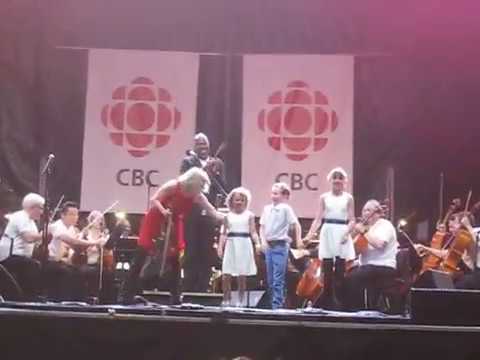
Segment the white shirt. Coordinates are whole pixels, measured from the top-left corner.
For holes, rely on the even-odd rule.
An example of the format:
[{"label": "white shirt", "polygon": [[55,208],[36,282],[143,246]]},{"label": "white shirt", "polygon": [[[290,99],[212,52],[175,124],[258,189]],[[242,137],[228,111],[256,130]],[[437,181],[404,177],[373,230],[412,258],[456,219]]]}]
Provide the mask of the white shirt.
[{"label": "white shirt", "polygon": [[31,258],[35,243],[25,241],[22,237],[22,233],[31,232],[38,233],[38,229],[34,220],[30,218],[26,211],[20,210],[10,215],[8,224],[0,241],[0,262],[10,256],[10,249],[12,239],[13,241],[13,249],[12,254]]},{"label": "white shirt", "polygon": [[[99,246],[92,246],[88,247],[86,251],[87,255],[87,263],[90,265],[94,265],[98,263],[99,263],[100,255],[100,246],[103,247],[106,243],[109,238],[108,234],[106,237],[103,233],[98,236],[103,238]],[[96,241],[98,238],[93,237],[91,232],[89,232],[86,238],[87,241],[92,242]]]},{"label": "white shirt", "polygon": [[260,219],[260,224],[264,226],[264,235],[266,241],[278,241],[280,240],[290,242],[292,241],[288,234],[289,232],[290,226],[298,222],[298,220],[292,208],[288,204],[280,203],[276,205],[272,204],[265,206]]},{"label": "white shirt", "polygon": [[52,239],[48,247],[49,251],[49,259],[53,261],[59,261],[68,262],[68,252],[69,248],[67,244],[60,239],[63,235],[67,235],[71,237],[75,237],[76,235],[74,226],[66,226],[60,218],[50,226],[50,231],[52,235]]},{"label": "white shirt", "polygon": [[393,268],[396,268],[396,257],[398,246],[396,231],[391,222],[385,219],[381,218],[371,226],[366,235],[369,240],[372,239],[378,240],[386,242],[385,248],[375,248],[369,244],[365,253],[360,255],[359,258],[360,265],[368,265],[385,266]]}]

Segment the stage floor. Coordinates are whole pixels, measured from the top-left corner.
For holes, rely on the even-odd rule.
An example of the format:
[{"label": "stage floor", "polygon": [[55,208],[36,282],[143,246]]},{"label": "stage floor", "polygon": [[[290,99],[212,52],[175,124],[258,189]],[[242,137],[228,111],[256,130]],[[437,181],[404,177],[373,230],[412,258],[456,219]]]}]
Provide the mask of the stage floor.
[{"label": "stage floor", "polygon": [[272,311],[260,309],[224,308],[186,304],[179,306],[151,305],[119,306],[98,306],[75,304],[53,304],[4,302],[0,304],[0,338],[2,359],[20,359],[33,354],[42,359],[88,358],[131,359],[230,359],[240,355],[246,355],[253,359],[343,359],[383,358],[388,353],[388,359],[422,358],[436,355],[463,359],[476,358],[477,351],[476,344],[480,335],[480,326],[445,326],[418,324],[410,317],[385,315],[377,312],[361,312],[353,313],[325,311],[318,309]]}]

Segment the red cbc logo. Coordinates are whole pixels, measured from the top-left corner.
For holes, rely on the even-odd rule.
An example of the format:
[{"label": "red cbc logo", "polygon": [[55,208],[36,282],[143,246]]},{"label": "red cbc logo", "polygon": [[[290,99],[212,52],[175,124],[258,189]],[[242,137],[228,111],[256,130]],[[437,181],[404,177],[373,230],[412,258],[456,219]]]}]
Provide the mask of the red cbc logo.
[{"label": "red cbc logo", "polygon": [[133,157],[144,157],[157,148],[165,146],[170,140],[172,134],[179,126],[181,119],[181,115],[172,102],[172,97],[168,90],[156,86],[151,79],[144,77],[138,77],[128,85],[118,87],[113,91],[111,102],[103,106],[101,114],[102,123],[108,129],[110,138],[113,144],[125,148]]},{"label": "red cbc logo", "polygon": [[336,130],[339,122],[336,112],[330,108],[327,96],[318,90],[312,90],[307,83],[297,80],[289,83],[286,89],[273,92],[269,97],[265,108],[261,110],[258,116],[258,125],[261,130],[266,133],[269,146],[276,151],[282,151],[290,160],[301,161],[307,158],[312,153],[321,151],[328,144],[328,135]]}]

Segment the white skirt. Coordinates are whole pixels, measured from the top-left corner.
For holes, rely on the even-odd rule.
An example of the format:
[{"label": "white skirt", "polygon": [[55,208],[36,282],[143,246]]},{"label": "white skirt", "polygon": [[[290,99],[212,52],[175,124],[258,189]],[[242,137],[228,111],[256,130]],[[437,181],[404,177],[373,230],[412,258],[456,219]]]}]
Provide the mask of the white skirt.
[{"label": "white skirt", "polygon": [[228,274],[234,276],[247,276],[256,275],[257,271],[251,239],[248,237],[229,237],[226,241],[225,249],[223,258],[222,269],[223,274]]},{"label": "white skirt", "polygon": [[334,224],[326,223],[321,227],[319,242],[319,259],[340,257],[346,260],[352,260],[356,258],[353,242],[350,236],[348,236],[348,240],[343,244],[344,238],[348,230],[348,226],[343,224]]}]

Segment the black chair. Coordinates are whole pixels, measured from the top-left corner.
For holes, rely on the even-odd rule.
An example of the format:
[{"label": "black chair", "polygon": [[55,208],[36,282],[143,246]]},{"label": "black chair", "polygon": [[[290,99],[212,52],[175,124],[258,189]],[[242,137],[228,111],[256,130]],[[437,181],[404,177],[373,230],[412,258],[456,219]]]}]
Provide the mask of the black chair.
[{"label": "black chair", "polygon": [[386,313],[399,314],[404,314],[406,303],[412,280],[410,262],[410,254],[409,249],[399,249],[396,256],[397,264],[396,274],[391,278],[383,279],[374,284],[374,286],[366,291],[365,296],[365,307],[368,309],[375,309]]}]

